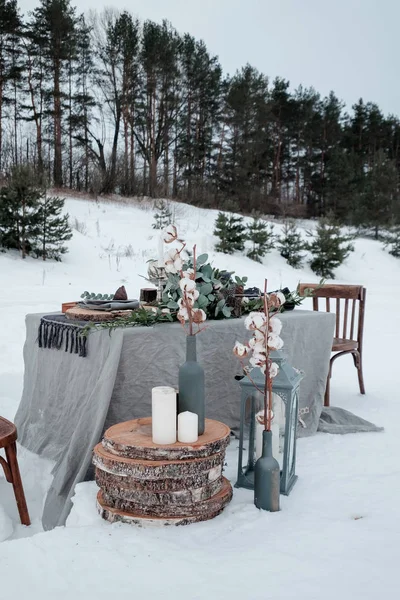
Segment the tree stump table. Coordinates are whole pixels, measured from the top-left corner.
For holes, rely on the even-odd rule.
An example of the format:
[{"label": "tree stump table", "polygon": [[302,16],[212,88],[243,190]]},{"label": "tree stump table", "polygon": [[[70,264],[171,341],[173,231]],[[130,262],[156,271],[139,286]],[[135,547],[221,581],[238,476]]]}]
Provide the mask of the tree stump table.
[{"label": "tree stump table", "polygon": [[222,476],[226,450],[230,437],[230,428],[221,422],[206,419],[205,431],[194,444],[177,443],[169,445],[157,445],[152,442],[151,418],[142,418],[115,425],[107,430],[101,443],[95,447],[93,457],[97,483],[100,489],[97,496],[97,508],[102,517],[111,522],[119,521],[141,526],[154,525],[182,525],[211,519],[218,515],[230,501],[232,497],[232,489],[228,480]]}]

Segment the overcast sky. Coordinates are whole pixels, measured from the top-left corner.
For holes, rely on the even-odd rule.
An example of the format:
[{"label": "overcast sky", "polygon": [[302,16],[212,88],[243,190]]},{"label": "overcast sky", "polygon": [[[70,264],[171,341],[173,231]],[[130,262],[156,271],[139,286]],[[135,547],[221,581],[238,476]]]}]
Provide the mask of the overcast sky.
[{"label": "overcast sky", "polygon": [[[128,10],[141,19],[151,19],[159,22],[166,17],[179,32],[187,32],[205,41],[210,53],[218,55],[224,71],[231,73],[248,62],[272,78],[278,75],[290,80],[292,89],[301,84],[306,87],[312,86],[324,96],[332,89],[349,107],[361,97],[366,101],[376,101],[384,112],[400,115],[400,84],[398,58],[398,44],[400,20],[400,0],[129,0],[70,0],[79,12],[111,6]],[[19,0],[19,5],[24,12],[31,10],[39,3],[35,0]]]}]

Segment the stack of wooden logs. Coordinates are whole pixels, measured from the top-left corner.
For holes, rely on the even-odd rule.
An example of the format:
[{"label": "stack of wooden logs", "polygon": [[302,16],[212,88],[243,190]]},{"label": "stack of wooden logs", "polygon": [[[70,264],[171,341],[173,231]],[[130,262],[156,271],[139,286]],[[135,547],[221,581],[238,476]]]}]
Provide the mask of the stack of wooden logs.
[{"label": "stack of wooden logs", "polygon": [[232,490],[230,483],[222,475],[226,448],[229,442],[230,432],[229,427],[217,421],[206,420],[205,433],[193,444],[176,443],[166,446],[158,446],[152,442],[151,427],[151,418],[143,418],[116,425],[107,430],[102,441],[94,448],[93,462],[96,468],[96,480],[100,490],[97,497],[97,504],[99,512],[103,518],[111,522],[120,521],[143,526],[148,525],[183,525],[210,519],[218,515],[231,500]]}]

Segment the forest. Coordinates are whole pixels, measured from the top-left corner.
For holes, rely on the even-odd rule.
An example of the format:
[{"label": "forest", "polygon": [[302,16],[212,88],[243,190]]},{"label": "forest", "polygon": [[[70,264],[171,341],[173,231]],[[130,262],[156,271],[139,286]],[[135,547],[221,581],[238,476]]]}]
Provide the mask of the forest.
[{"label": "forest", "polygon": [[284,217],[309,217],[334,216],[338,222],[380,230],[399,222],[400,118],[383,114],[378,105],[360,98],[349,110],[333,91],[325,98],[312,88],[290,89],[290,82],[282,78],[271,79],[250,65],[239,66],[235,74],[224,73],[219,62],[202,41],[186,33],[177,32],[169,22],[140,21],[127,11],[119,12],[111,8],[83,15],[67,0],[40,0],[33,12],[23,16],[16,0],[0,0],[0,183],[5,183],[15,167],[28,164],[46,185],[91,193],[171,198],[202,206],[253,214],[272,214]]}]

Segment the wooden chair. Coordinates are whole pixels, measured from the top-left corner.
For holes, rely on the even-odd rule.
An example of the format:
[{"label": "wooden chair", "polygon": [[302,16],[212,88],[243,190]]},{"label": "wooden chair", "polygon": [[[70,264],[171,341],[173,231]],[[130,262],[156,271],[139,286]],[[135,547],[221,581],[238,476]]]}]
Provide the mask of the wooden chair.
[{"label": "wooden chair", "polygon": [[0,416],[0,449],[4,448],[6,456],[6,460],[0,455],[0,463],[3,468],[5,476],[7,481],[12,484],[20,518],[22,524],[30,526],[30,519],[26,502],[18,464],[16,444],[17,436],[17,430],[14,424]]},{"label": "wooden chair", "polygon": [[313,310],[319,311],[319,299],[325,299],[325,310],[331,313],[331,300],[334,301],[334,311],[336,315],[336,326],[332,349],[333,355],[330,360],[330,364],[326,387],[324,406],[330,406],[330,381],[334,361],[341,356],[351,354],[358,372],[360,393],[365,395],[365,390],[362,367],[363,336],[366,292],[366,287],[355,285],[342,285],[328,284],[318,288],[318,284],[301,283],[299,289],[301,296],[307,288],[315,290],[312,297],[313,301]]}]

